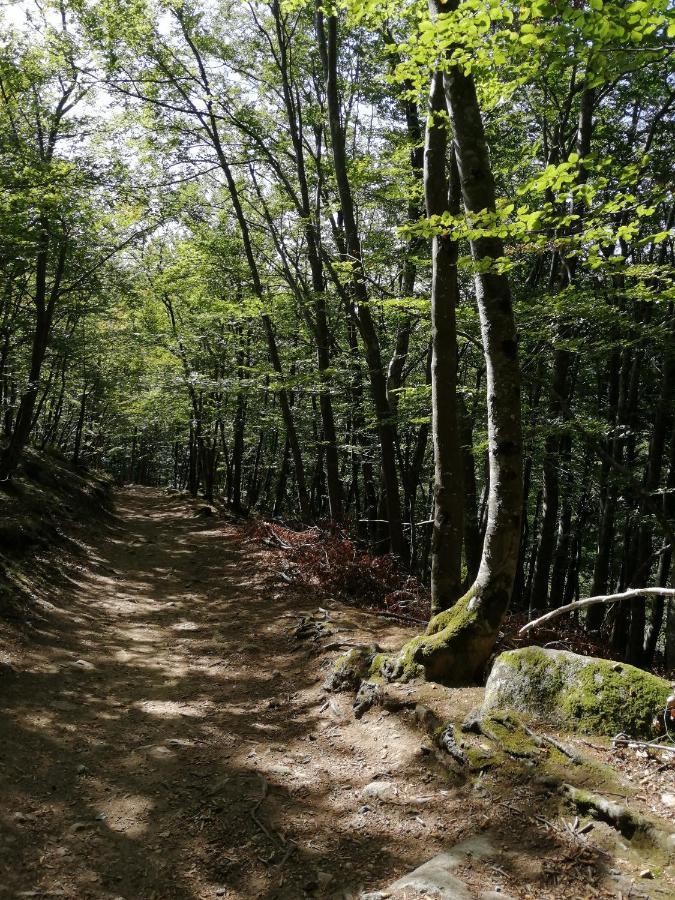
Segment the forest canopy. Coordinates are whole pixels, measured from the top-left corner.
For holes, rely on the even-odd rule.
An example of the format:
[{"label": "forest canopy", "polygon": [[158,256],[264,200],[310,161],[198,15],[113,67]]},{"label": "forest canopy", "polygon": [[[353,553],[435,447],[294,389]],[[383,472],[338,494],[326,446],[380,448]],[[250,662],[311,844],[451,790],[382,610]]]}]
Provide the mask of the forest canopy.
[{"label": "forest canopy", "polygon": [[[433,675],[446,671],[448,646],[438,658],[438,637],[456,628],[459,608],[470,662],[455,665],[461,678],[486,659],[507,606],[529,615],[584,597],[649,586],[671,586],[675,522],[675,337],[673,160],[675,13],[667,0],[435,0],[430,1],[214,0],[21,0],[0,9],[0,480],[14,477],[27,446],[66,454],[76,466],[104,467],[120,481],[167,486],[226,503],[234,510],[337,529],[430,584],[436,625],[412,654]],[[660,596],[615,607],[591,606],[584,621],[630,662],[648,668],[659,653],[675,664],[675,618]]]}]

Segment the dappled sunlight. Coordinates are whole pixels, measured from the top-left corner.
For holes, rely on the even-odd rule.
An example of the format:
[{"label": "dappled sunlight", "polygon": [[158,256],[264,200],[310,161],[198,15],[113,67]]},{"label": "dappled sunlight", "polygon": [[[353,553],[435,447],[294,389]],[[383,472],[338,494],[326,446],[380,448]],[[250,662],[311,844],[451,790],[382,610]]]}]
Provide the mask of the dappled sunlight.
[{"label": "dappled sunlight", "polygon": [[194,705],[172,701],[150,700],[136,702],[133,706],[151,715],[166,718],[174,718],[179,716],[183,716],[193,718],[202,718],[208,714],[208,709],[192,704]]},{"label": "dappled sunlight", "polygon": [[[6,848],[20,847],[20,863],[6,870],[21,890],[39,890],[43,877],[56,878],[65,898],[189,900],[222,897],[297,900],[319,870],[333,887],[381,887],[454,841],[485,826],[485,808],[420,754],[420,735],[411,719],[373,710],[366,725],[353,719],[350,696],[323,694],[315,651],[290,637],[297,618],[314,613],[317,599],[284,593],[266,586],[267,567],[226,528],[206,528],[186,514],[186,507],[150,491],[136,489],[122,494],[120,511],[139,551],[127,562],[122,531],[117,545],[104,533],[97,548],[97,570],[80,574],[56,625],[48,627],[21,678],[9,684],[0,724],[0,775],[13,782],[0,817]],[[341,611],[340,628],[359,633],[359,612]],[[382,626],[377,640],[388,641],[388,626]]]},{"label": "dappled sunlight", "polygon": [[154,806],[153,802],[140,795],[127,795],[123,798],[104,801],[97,803],[98,815],[105,818],[106,823],[111,830],[123,833],[130,837],[140,837],[147,831],[151,812]]}]

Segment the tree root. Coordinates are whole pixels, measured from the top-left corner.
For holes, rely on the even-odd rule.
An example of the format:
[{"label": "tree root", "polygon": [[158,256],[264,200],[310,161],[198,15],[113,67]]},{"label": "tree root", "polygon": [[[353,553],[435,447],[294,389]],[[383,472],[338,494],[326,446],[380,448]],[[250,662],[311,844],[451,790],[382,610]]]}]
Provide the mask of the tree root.
[{"label": "tree root", "polygon": [[675,833],[658,827],[647,818],[623,805],[610,800],[603,796],[589,793],[564,782],[559,789],[560,793],[580,811],[585,812],[617,829],[629,841],[637,837],[658,848],[672,854],[675,849]]},{"label": "tree root", "polygon": [[274,848],[272,852],[268,858],[259,857],[260,860],[266,864],[271,863],[278,852],[283,851],[282,858],[275,864],[280,866],[284,864],[295,848],[294,842],[288,840],[279,832],[273,829],[268,829],[258,816],[258,812],[262,804],[268,795],[269,787],[267,780],[258,772],[255,773],[261,784],[261,794],[257,801],[253,804],[249,811],[249,815],[259,830],[265,834],[269,841],[273,844]]},{"label": "tree root", "polygon": [[493,623],[479,610],[474,593],[470,591],[451,608],[433,617],[427,627],[425,634],[417,636],[407,643],[397,655],[384,660],[381,669],[383,676],[389,680],[407,681],[415,677],[422,676],[431,681],[454,686],[475,683],[481,679],[487,662],[492,652],[498,632],[498,624]]}]

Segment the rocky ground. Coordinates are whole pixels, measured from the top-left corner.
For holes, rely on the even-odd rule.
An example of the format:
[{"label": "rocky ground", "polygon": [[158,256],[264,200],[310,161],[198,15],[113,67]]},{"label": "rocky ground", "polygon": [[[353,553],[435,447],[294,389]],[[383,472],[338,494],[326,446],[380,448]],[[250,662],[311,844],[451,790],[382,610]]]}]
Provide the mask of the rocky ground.
[{"label": "rocky ground", "polygon": [[466,897],[505,895],[521,898],[675,897],[675,877],[667,853],[639,843],[567,805],[543,773],[626,798],[667,825],[675,788],[670,762],[612,751],[605,742],[575,740],[574,749],[589,759],[577,765],[551,749],[505,752],[484,735],[465,735],[469,760],[464,766],[442,756],[424,731],[413,706],[423,704],[442,719],[461,722],[482,697],[481,689],[449,690],[429,684],[398,686],[395,704],[373,706],[361,719],[354,718],[351,694],[327,694],[321,687],[336,655],[347,645],[375,642],[392,651],[412,633],[407,627],[295,587],[280,578],[279,553],[249,538],[239,523],[204,513],[198,504],[157,491],[135,488],[118,492],[115,516],[79,527],[77,556],[36,551],[36,569],[50,565],[51,577],[35,599],[40,615],[29,630],[0,625],[0,694],[0,897],[61,897],[73,900],[196,900],[200,898],[280,898],[434,897],[433,889],[389,886],[416,867],[460,843],[452,874]]}]

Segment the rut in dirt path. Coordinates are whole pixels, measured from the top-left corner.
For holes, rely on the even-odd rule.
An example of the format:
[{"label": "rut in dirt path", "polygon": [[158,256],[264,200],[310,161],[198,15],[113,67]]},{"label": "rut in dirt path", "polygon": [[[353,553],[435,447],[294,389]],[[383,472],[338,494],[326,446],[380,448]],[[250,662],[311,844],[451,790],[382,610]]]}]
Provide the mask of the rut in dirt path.
[{"label": "rut in dirt path", "polygon": [[[129,489],[118,496],[116,518],[86,536],[88,561],[59,590],[61,601],[28,658],[25,671],[4,684],[0,736],[2,789],[0,857],[0,897],[47,896],[170,900],[174,898],[327,896],[342,883],[376,883],[415,864],[434,846],[434,830],[411,821],[409,809],[375,818],[358,793],[370,779],[407,771],[413,794],[428,791],[429,771],[413,757],[420,742],[403,734],[362,736],[334,703],[335,717],[327,721],[315,661],[298,652],[288,634],[295,617],[317,602],[274,592],[266,557],[231,525],[198,518],[195,505],[145,489]],[[437,820],[438,837],[448,837],[447,827]],[[414,840],[423,837],[425,852]]]}]

